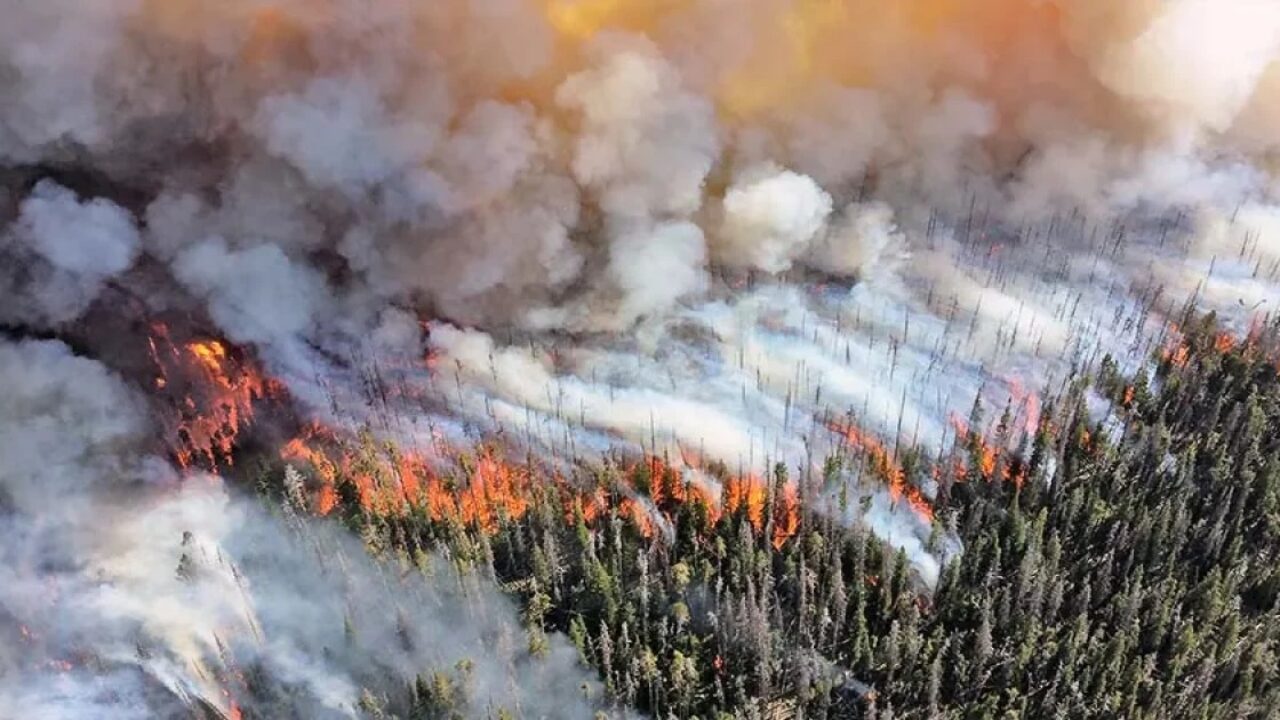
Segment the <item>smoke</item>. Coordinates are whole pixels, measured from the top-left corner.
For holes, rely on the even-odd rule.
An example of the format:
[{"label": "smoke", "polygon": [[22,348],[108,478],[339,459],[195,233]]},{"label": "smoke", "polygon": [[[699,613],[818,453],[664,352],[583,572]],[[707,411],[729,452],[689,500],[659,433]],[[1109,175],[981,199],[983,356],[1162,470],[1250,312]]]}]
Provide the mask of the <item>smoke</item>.
[{"label": "smoke", "polygon": [[141,242],[138,230],[131,216],[121,208],[102,198],[81,203],[73,192],[50,181],[40,181],[21,203],[18,217],[0,238],[0,251],[13,260],[0,274],[0,287],[13,301],[0,311],[0,318],[13,322],[24,322],[42,326],[53,325],[74,319],[85,311],[107,281],[127,269],[137,256]]},{"label": "smoke", "polygon": [[[495,434],[562,461],[597,460],[616,450],[716,459],[745,474],[784,464],[797,482],[815,482],[827,453],[849,451],[833,420],[880,438],[890,459],[910,443],[945,453],[954,439],[948,417],[1007,406],[1032,428],[1039,410],[1026,396],[1109,352],[1128,368],[1141,367],[1178,306],[1194,299],[1241,330],[1279,303],[1275,151],[1280,148],[1280,6],[1264,0],[1047,0],[795,2],[776,0],[452,0],[445,2],[322,0],[112,0],[96,3],[54,0],[0,5],[0,255],[1,323],[17,332],[105,333],[93,320],[124,312],[104,289],[119,288],[146,313],[175,313],[250,348],[290,390],[300,413],[413,444],[438,420],[454,441]],[[260,523],[241,503],[167,488],[168,474],[134,442],[144,433],[125,393],[101,368],[47,345],[5,349],[14,385],[46,388],[4,399],[5,431],[77,438],[69,447],[42,448],[13,434],[4,470],[13,523],[63,557],[70,577],[135,552],[137,521],[202,503],[215,527],[192,532],[227,554]],[[847,515],[906,551],[927,583],[954,546],[929,547],[930,526],[863,466],[850,463],[824,492],[868,499]],[[81,669],[61,695],[38,682],[9,683],[53,706],[93,708],[104,696]],[[173,688],[181,675],[116,653],[115,671]],[[400,398],[370,402],[362,384],[370,362],[405,386]],[[50,573],[8,548],[4,567],[20,589]],[[105,620],[58,647],[116,647],[115,625]],[[315,696],[321,708],[348,707],[351,673]],[[248,652],[287,677],[320,678],[260,647]],[[35,514],[55,487],[69,488],[64,521]],[[208,633],[178,654],[208,661]],[[143,681],[129,697],[145,708],[153,697]],[[111,507],[110,525],[76,506]],[[143,510],[118,498],[156,495]],[[904,478],[930,496],[932,477]],[[150,489],[111,490],[124,477]],[[199,682],[178,694],[208,695]]]},{"label": "smoke", "polygon": [[795,258],[805,251],[823,228],[832,208],[832,199],[810,178],[788,171],[761,169],[752,172],[729,188],[723,200],[725,218],[721,232],[722,242],[717,244],[716,253],[718,259],[727,267],[740,266],[774,274],[790,269]]},{"label": "smoke", "polygon": [[[669,222],[646,230],[631,232],[616,239],[611,249],[608,274],[622,296],[616,319],[621,326],[631,326],[640,318],[669,310],[679,299],[703,291],[709,282],[703,269],[707,252],[702,231],[694,224],[687,222]],[[651,281],[655,277],[663,278],[662,284]]]},{"label": "smoke", "polygon": [[239,251],[230,250],[224,242],[216,239],[188,248],[174,260],[174,276],[192,292],[206,301],[213,320],[236,342],[283,346],[290,340],[304,335],[314,326],[316,317],[327,295],[322,278],[309,268],[294,266],[276,245],[262,245]]},{"label": "smoke", "polygon": [[908,251],[908,240],[896,225],[892,208],[883,202],[850,203],[838,217],[833,218],[827,231],[813,242],[810,252],[803,260],[805,265],[838,278],[867,279],[876,274],[885,275],[896,272]]},{"label": "smoke", "polygon": [[1105,85],[1117,93],[1164,111],[1168,123],[1194,130],[1221,132],[1229,130],[1258,88],[1261,76],[1275,60],[1280,46],[1280,15],[1270,3],[1250,1],[1223,4],[1199,0],[1186,0],[1170,4],[1125,47],[1105,58],[1099,73]]},{"label": "smoke", "polygon": [[[551,638],[547,657],[535,657],[509,603],[482,576],[457,572],[449,558],[424,556],[401,559],[394,568],[371,563],[356,542],[333,528],[302,522],[291,510],[281,517],[231,495],[214,476],[191,476],[181,482],[162,460],[147,455],[149,425],[143,406],[121,382],[98,363],[74,356],[58,342],[0,344],[0,373],[10,390],[0,402],[0,486],[6,542],[0,553],[0,611],[5,618],[6,653],[0,654],[0,704],[45,718],[170,717],[197,699],[229,715],[232,701],[264,717],[353,717],[363,696],[401,698],[416,674],[455,670],[465,660],[460,693],[477,707],[504,707],[534,717],[591,717],[603,690],[578,667],[575,653],[562,638]],[[254,706],[243,696],[249,682],[257,682]],[[414,562],[431,574],[429,580],[414,569]]]}]

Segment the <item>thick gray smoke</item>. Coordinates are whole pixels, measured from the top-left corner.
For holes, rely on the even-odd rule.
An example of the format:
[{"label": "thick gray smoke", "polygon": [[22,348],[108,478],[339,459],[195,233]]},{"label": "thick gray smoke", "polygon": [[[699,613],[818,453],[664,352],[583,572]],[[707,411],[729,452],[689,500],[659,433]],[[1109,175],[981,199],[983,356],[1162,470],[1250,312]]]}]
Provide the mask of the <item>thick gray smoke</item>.
[{"label": "thick gray smoke", "polygon": [[128,269],[137,256],[141,242],[138,229],[128,212],[104,199],[80,202],[74,193],[50,181],[40,181],[21,202],[17,219],[0,238],[0,245],[8,261],[0,279],[0,289],[9,300],[0,312],[0,319],[12,318],[38,325],[51,325],[75,319],[83,313],[101,290],[104,282]]},{"label": "thick gray smoke", "polygon": [[[944,453],[976,396],[996,414],[1007,404],[1028,428],[1039,411],[1027,396],[1107,352],[1139,368],[1174,310],[1190,299],[1221,312],[1239,330],[1280,303],[1280,208],[1272,154],[1280,145],[1280,5],[1266,0],[1119,0],[866,3],[692,0],[385,0],[104,0],[0,1],[0,324],[22,333],[54,333],[116,311],[121,291],[148,311],[182,313],[253,349],[309,414],[419,444],[438,431],[457,443],[494,433],[566,461],[598,458],[616,449],[711,457],[745,473],[787,463],[796,478],[813,478],[827,453],[845,443],[830,430],[833,418],[881,437],[888,448],[911,442]],[[6,349],[6,383],[43,382],[45,390],[7,398],[0,424],[44,438],[30,417],[60,427],[65,451],[8,435],[3,473],[13,531],[33,540],[5,548],[10,585],[30,595],[53,573],[91,599],[99,569],[164,549],[162,566],[176,563],[174,542],[130,536],[203,503],[193,542],[233,557],[259,524],[249,510],[211,490],[157,490],[169,472],[140,457],[125,395],[99,368],[50,345]],[[174,693],[208,694],[212,668],[192,673],[137,659],[119,633],[151,622],[150,608],[104,609],[77,598],[60,651],[83,645],[112,663],[69,673],[67,693],[50,690],[45,672],[23,667],[25,701],[91,709],[107,672],[154,679]],[[905,550],[928,582],[955,543],[927,546],[931,528],[872,478],[848,468],[836,482],[868,500],[844,512]],[[279,652],[269,633],[246,653],[311,689],[318,708],[346,707],[356,680],[336,681],[362,653],[319,669],[305,665],[314,644]],[[360,390],[363,363],[396,375],[406,401],[375,409]],[[210,658],[209,634],[186,630],[152,658]],[[255,614],[225,609],[208,615],[232,624]],[[43,518],[56,488],[60,513]],[[144,682],[128,700],[150,703]],[[403,670],[407,655],[378,659]],[[932,479],[907,478],[929,495]],[[284,536],[255,540],[292,548]]]}]

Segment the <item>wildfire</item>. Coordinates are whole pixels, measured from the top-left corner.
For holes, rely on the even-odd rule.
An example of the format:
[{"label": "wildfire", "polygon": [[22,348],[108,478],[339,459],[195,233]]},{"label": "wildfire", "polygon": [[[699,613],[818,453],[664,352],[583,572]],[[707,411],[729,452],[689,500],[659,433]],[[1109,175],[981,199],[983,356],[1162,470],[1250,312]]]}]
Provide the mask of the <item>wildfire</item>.
[{"label": "wildfire", "polygon": [[1025,432],[1030,435],[1035,433],[1040,419],[1040,399],[1038,393],[1027,391],[1021,381],[1016,378],[1011,378],[1007,381],[1010,389],[1013,405],[1023,420],[1022,426]]},{"label": "wildfire", "polygon": [[983,477],[988,480],[993,476],[998,456],[997,452],[987,444],[984,439],[979,438],[981,457],[980,467]]},{"label": "wildfire", "polygon": [[877,438],[861,430],[851,423],[845,424],[830,422],[827,427],[833,432],[843,437],[851,448],[863,454],[869,461],[874,472],[887,481],[891,499],[895,504],[904,498],[910,509],[925,522],[931,523],[934,517],[934,511],[932,506],[919,489],[907,482],[905,471],[892,455]]},{"label": "wildfire", "polygon": [[[312,423],[279,449],[281,459],[309,472],[310,480],[303,492],[310,511],[322,516],[332,513],[347,496],[371,514],[400,517],[412,511],[424,512],[434,521],[453,522],[495,533],[505,522],[524,518],[540,494],[553,487],[560,492],[566,518],[572,518],[578,508],[590,523],[612,509],[647,537],[660,527],[671,528],[681,508],[700,506],[710,524],[719,523],[727,513],[742,513],[753,529],[779,549],[799,531],[801,507],[796,486],[784,483],[773,489],[764,479],[752,474],[716,479],[699,471],[697,462],[685,457],[681,466],[650,455],[618,468],[621,481],[612,488],[575,486],[548,469],[508,461],[495,447],[460,450],[439,442],[430,454],[393,448],[364,432],[353,433]],[[198,463],[214,468],[231,465],[241,432],[253,421],[255,402],[285,395],[282,387],[265,376],[245,353],[216,338],[176,339],[166,325],[157,322],[149,339],[150,356],[156,370],[154,385],[160,395],[172,400],[165,414],[170,445],[179,464],[185,468]],[[895,500],[903,496],[927,519],[933,513],[916,489],[906,487],[900,470],[890,474]],[[880,449],[881,465],[888,456]],[[428,367],[438,361],[427,356]]]},{"label": "wildfire", "polygon": [[495,450],[481,449],[475,457],[465,457],[460,453],[451,460],[456,472],[438,473],[426,456],[415,452],[400,452],[381,447],[368,436],[362,436],[355,442],[341,440],[338,434],[314,423],[281,449],[281,459],[311,468],[320,483],[313,496],[313,509],[317,514],[327,515],[337,506],[339,482],[350,482],[361,506],[368,511],[381,515],[402,515],[414,508],[422,509],[435,521],[455,521],[493,532],[504,519],[520,519],[530,510],[535,491],[532,473],[528,468],[506,462]]},{"label": "wildfire", "polygon": [[313,424],[280,449],[282,460],[312,470],[314,481],[310,494],[312,511],[327,516],[338,506],[341,483],[348,483],[361,507],[377,515],[398,516],[417,509],[435,522],[454,522],[490,533],[500,530],[504,522],[525,518],[543,492],[552,492],[561,500],[566,521],[572,521],[578,512],[592,525],[613,508],[645,537],[652,537],[659,526],[671,527],[680,508],[699,505],[713,525],[730,513],[741,511],[757,533],[769,532],[772,544],[779,549],[800,530],[800,502],[795,486],[786,485],[773,494],[758,476],[728,477],[718,498],[707,481],[691,481],[680,469],[657,457],[646,457],[619,469],[616,487],[581,487],[548,470],[509,462],[496,448],[483,447],[467,453],[444,447],[432,456],[380,447],[367,435],[356,442],[343,441],[337,432]]},{"label": "wildfire", "polygon": [[168,438],[177,461],[184,469],[199,461],[213,467],[233,464],[233,453],[239,433],[253,420],[254,402],[278,392],[278,386],[267,378],[248,360],[237,360],[235,355],[221,340],[209,339],[175,342],[166,324],[156,323],[149,341],[149,351],[157,372],[154,382],[156,389],[171,398],[172,403],[166,420],[170,430]]},{"label": "wildfire", "polygon": [[730,478],[725,484],[725,508],[732,513],[744,510],[748,520],[758,532],[764,527],[764,512],[767,504],[768,494],[765,484],[758,476],[748,475],[747,476]]},{"label": "wildfire", "polygon": [[490,532],[496,530],[502,518],[518,519],[524,516],[530,508],[530,499],[533,482],[527,468],[513,466],[490,454],[484,454],[477,461],[464,488],[455,495],[448,494],[446,488],[437,482],[428,482],[429,491],[439,507],[451,501],[456,502],[456,514],[464,523],[478,526]]},{"label": "wildfire", "polygon": [[757,532],[763,532],[766,528],[766,511],[772,511],[773,522],[771,540],[775,548],[780,549],[787,539],[795,535],[799,527],[799,504],[795,486],[790,484],[783,485],[771,500],[768,485],[758,476],[749,474],[741,477],[730,477],[725,484],[723,509],[730,513],[744,512],[748,521]]},{"label": "wildfire", "polygon": [[337,504],[336,484],[338,477],[339,469],[329,458],[328,454],[319,448],[316,440],[326,434],[322,427],[314,424],[306,429],[302,435],[288,442],[280,451],[282,459],[288,462],[299,462],[310,466],[321,480],[321,485],[314,499],[314,511],[321,516],[329,514]]},{"label": "wildfire", "polygon": [[790,484],[783,486],[776,501],[775,522],[772,535],[772,542],[776,550],[780,549],[788,539],[796,535],[799,529],[799,501],[795,486]]},{"label": "wildfire", "polygon": [[1174,350],[1164,353],[1163,358],[1176,367],[1181,368],[1186,367],[1189,356],[1189,348],[1184,345],[1179,345]]},{"label": "wildfire", "polygon": [[1182,368],[1186,366],[1190,355],[1190,349],[1183,338],[1180,327],[1175,323],[1170,323],[1166,333],[1165,342],[1159,353],[1161,360],[1169,363],[1175,367]]},{"label": "wildfire", "polygon": [[1230,352],[1236,347],[1236,340],[1232,335],[1226,332],[1220,332],[1215,338],[1215,350],[1222,355]]},{"label": "wildfire", "polygon": [[[1177,323],[1168,323],[1164,343],[1159,352],[1160,359],[1177,368],[1185,368],[1190,360],[1193,345],[1200,349],[1208,349],[1209,338],[1204,337],[1188,336]],[[1242,341],[1230,332],[1221,331],[1212,336],[1212,350],[1220,355],[1228,355],[1242,346],[1250,353],[1256,349],[1261,326],[1255,320]]]},{"label": "wildfire", "polygon": [[620,515],[629,518],[633,522],[644,537],[649,538],[653,536],[654,528],[654,520],[649,510],[643,504],[632,498],[624,498],[618,506]]},{"label": "wildfire", "polygon": [[[980,477],[989,483],[998,476],[1002,481],[1014,483],[1020,489],[1025,479],[1026,471],[1022,463],[1007,459],[1003,450],[998,446],[990,441],[981,433],[973,430],[966,421],[952,413],[950,421],[956,433],[957,441],[968,447],[973,454]],[[964,463],[958,462],[955,472],[957,476],[962,476],[966,471]]]}]

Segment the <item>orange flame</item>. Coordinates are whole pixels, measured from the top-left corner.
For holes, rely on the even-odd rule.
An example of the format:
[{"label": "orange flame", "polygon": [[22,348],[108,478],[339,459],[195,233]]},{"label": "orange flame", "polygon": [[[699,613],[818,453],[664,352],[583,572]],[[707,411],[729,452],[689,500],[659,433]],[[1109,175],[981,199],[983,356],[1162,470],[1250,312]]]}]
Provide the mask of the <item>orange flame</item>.
[{"label": "orange flame", "polygon": [[747,519],[758,532],[764,528],[764,512],[767,502],[767,490],[763,482],[758,476],[752,475],[742,477],[733,477],[728,479],[725,486],[725,509],[731,513],[736,513],[741,509],[745,509]]},{"label": "orange flame", "polygon": [[1024,416],[1023,429],[1028,434],[1034,434],[1038,426],[1040,417],[1040,399],[1037,393],[1026,390],[1021,381],[1016,378],[1008,379],[1012,402],[1019,413]]},{"label": "orange flame", "polygon": [[1226,332],[1220,332],[1215,339],[1215,348],[1218,353],[1222,354],[1226,354],[1232,351],[1236,345],[1236,340],[1232,335]]},{"label": "orange flame", "polygon": [[703,507],[711,524],[718,523],[727,512],[743,510],[749,523],[759,533],[766,531],[766,519],[772,519],[770,541],[779,549],[800,530],[800,504],[795,486],[785,486],[772,499],[765,483],[755,475],[727,478],[721,498],[717,501],[711,488],[686,478],[679,469],[656,457],[646,457],[622,470],[623,488],[619,494],[603,487],[577,488],[552,472],[550,484],[535,467],[509,463],[495,449],[483,448],[468,455],[444,448],[434,462],[420,454],[387,450],[379,455],[366,441],[361,448],[340,440],[337,433],[315,424],[281,447],[281,459],[308,467],[313,471],[312,510],[320,515],[330,514],[338,505],[340,482],[350,482],[361,507],[378,515],[401,515],[416,507],[434,521],[455,522],[491,533],[497,531],[505,520],[518,520],[530,513],[540,492],[556,490],[568,522],[580,511],[587,524],[595,524],[612,506],[645,537],[652,537],[660,521],[673,526],[676,512],[695,503]]},{"label": "orange flame", "polygon": [[904,498],[912,511],[925,522],[932,523],[934,516],[934,510],[931,504],[915,486],[907,483],[905,471],[892,455],[877,438],[861,430],[851,423],[844,425],[830,421],[828,428],[845,439],[851,448],[863,454],[870,461],[873,471],[887,481],[891,500],[895,503]]},{"label": "orange flame", "polygon": [[528,469],[505,462],[494,451],[482,450],[474,460],[466,461],[456,458],[461,477],[444,476],[434,471],[427,458],[417,453],[382,453],[370,442],[362,442],[356,446],[340,440],[335,432],[314,424],[280,450],[282,459],[310,466],[321,484],[314,496],[314,511],[322,515],[332,512],[338,501],[337,485],[343,479],[353,484],[360,506],[379,515],[402,515],[411,508],[421,508],[435,521],[453,520],[491,532],[498,528],[502,519],[520,519],[530,510],[534,489],[533,477]]},{"label": "orange flame", "polygon": [[654,530],[654,522],[648,510],[639,502],[631,498],[624,498],[619,505],[619,513],[623,516],[631,519],[644,537],[652,538]]},{"label": "orange flame", "polygon": [[[651,456],[639,462],[625,474],[630,478],[634,478],[638,469],[646,471],[649,479],[648,494],[658,508],[674,509],[682,505],[700,504],[707,510],[709,518],[713,523],[718,521],[721,515],[721,507],[708,487],[687,479],[680,469],[657,457]],[[697,461],[687,456],[682,456],[682,460],[687,467],[697,469]]]},{"label": "orange flame", "polygon": [[1170,323],[1166,335],[1164,345],[1160,352],[1161,360],[1168,362],[1175,367],[1182,368],[1186,366],[1189,359],[1190,350],[1183,337],[1179,326],[1175,323]]},{"label": "orange flame", "polygon": [[167,419],[169,442],[179,465],[185,469],[199,460],[212,467],[233,464],[233,453],[238,435],[253,420],[254,402],[279,391],[279,386],[264,377],[252,362],[236,360],[225,344],[217,339],[194,340],[179,344],[174,342],[167,327],[161,323],[155,323],[149,342],[150,355],[158,373],[154,381],[155,387],[173,398],[172,411]]},{"label": "orange flame", "polygon": [[[978,469],[981,479],[990,482],[997,476],[998,467],[1000,480],[1014,483],[1020,489],[1025,479],[1025,468],[1018,462],[1016,469],[1013,462],[1006,462],[1001,466],[1001,459],[1005,454],[1002,449],[989,441],[982,433],[974,431],[967,422],[953,413],[950,417],[950,421],[956,433],[957,442],[966,445],[973,450],[977,457]],[[955,469],[956,477],[962,476],[966,471],[964,461],[959,461]]]},{"label": "orange flame", "polygon": [[994,449],[983,439],[979,438],[981,456],[980,469],[984,478],[990,480],[994,473],[997,459],[997,455]]},{"label": "orange flame", "polygon": [[515,468],[499,461],[490,454],[480,457],[470,478],[470,482],[458,497],[460,516],[465,523],[476,525],[488,531],[496,530],[500,519],[504,517],[515,519],[523,517],[530,507],[529,496],[531,480],[522,468]]},{"label": "orange flame", "polygon": [[305,430],[303,435],[293,439],[284,445],[280,452],[281,458],[287,462],[292,461],[310,465],[323,482],[314,500],[314,511],[321,516],[329,514],[336,506],[338,499],[335,486],[338,478],[339,468],[329,458],[327,454],[311,444],[318,438],[327,434],[323,427],[312,425]]},{"label": "orange flame", "polygon": [[774,526],[771,540],[776,549],[781,549],[788,539],[796,535],[799,529],[800,516],[799,511],[799,502],[796,487],[790,483],[783,487],[777,499],[774,518]]}]

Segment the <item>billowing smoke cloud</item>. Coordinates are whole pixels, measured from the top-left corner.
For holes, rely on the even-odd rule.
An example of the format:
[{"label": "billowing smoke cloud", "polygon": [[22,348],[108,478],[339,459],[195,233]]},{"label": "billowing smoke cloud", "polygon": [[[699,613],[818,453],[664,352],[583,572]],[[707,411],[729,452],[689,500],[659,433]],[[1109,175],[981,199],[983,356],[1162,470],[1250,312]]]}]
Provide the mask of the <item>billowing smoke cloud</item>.
[{"label": "billowing smoke cloud", "polygon": [[[850,443],[832,428],[856,425],[892,449],[913,442],[943,453],[975,398],[1033,428],[1038,410],[1026,395],[1107,352],[1138,367],[1178,306],[1194,298],[1241,328],[1279,302],[1275,152],[1280,146],[1280,4],[1258,0],[1047,0],[810,2],[686,0],[451,0],[443,2],[324,0],[113,0],[97,3],[51,0],[8,4],[0,34],[0,221],[0,322],[15,332],[46,332],[110,312],[104,288],[123,288],[149,312],[179,312],[254,350],[309,414],[383,429],[393,439],[415,442],[424,423],[375,424],[361,393],[361,360],[399,369],[414,401],[392,411],[433,420],[456,441],[494,432],[557,458],[593,460],[618,449],[714,458],[743,473],[785,463],[799,481],[813,481],[825,455]],[[88,436],[57,483],[90,473],[77,487],[155,473],[128,444],[137,429],[94,413],[99,393],[53,386],[83,407]],[[927,548],[931,528],[872,477],[849,466],[835,482],[869,500],[849,516],[906,550],[927,582],[953,547]],[[202,496],[225,527],[198,541],[231,548],[247,512]],[[127,538],[63,551],[76,567],[135,547]],[[0,420],[16,428],[32,409],[11,402]],[[20,588],[42,572],[9,558]],[[119,508],[121,534],[144,512]],[[930,495],[932,478],[906,478]],[[107,530],[94,522],[69,537]],[[433,372],[417,362],[430,350]]]},{"label": "billowing smoke cloud", "polygon": [[131,265],[139,250],[140,236],[132,217],[122,209],[104,198],[81,202],[74,193],[50,181],[41,181],[21,203],[18,217],[0,238],[0,249],[8,258],[5,269],[0,272],[0,287],[11,300],[0,313],[0,318],[40,325],[53,325],[74,319],[86,310],[106,281],[124,271]]},{"label": "billowing smoke cloud", "polygon": [[[0,343],[0,375],[10,389],[0,401],[0,504],[6,541],[0,552],[0,601],[6,650],[0,652],[0,706],[42,718],[128,718],[189,716],[197,700],[230,716],[234,702],[262,717],[355,717],[362,701],[403,702],[405,689],[417,674],[466,668],[458,680],[474,707],[504,707],[531,717],[591,717],[603,692],[577,664],[576,652],[561,638],[551,638],[547,656],[534,658],[512,608],[482,576],[458,574],[446,557],[405,558],[431,573],[429,579],[412,568],[373,565],[357,542],[332,528],[305,523],[292,513],[271,516],[256,505],[232,498],[216,477],[196,476],[180,481],[164,462],[146,454],[149,426],[142,403],[99,363],[74,356],[59,342]],[[255,674],[269,678],[259,682],[250,705],[245,686]]]},{"label": "billowing smoke cloud", "polygon": [[778,172],[758,170],[748,174],[763,176],[746,178],[727,189],[723,202],[725,219],[721,232],[723,240],[717,246],[717,257],[728,266],[739,265],[773,274],[788,270],[797,256],[806,251],[823,228],[832,209],[832,200],[811,178],[788,171]]}]

